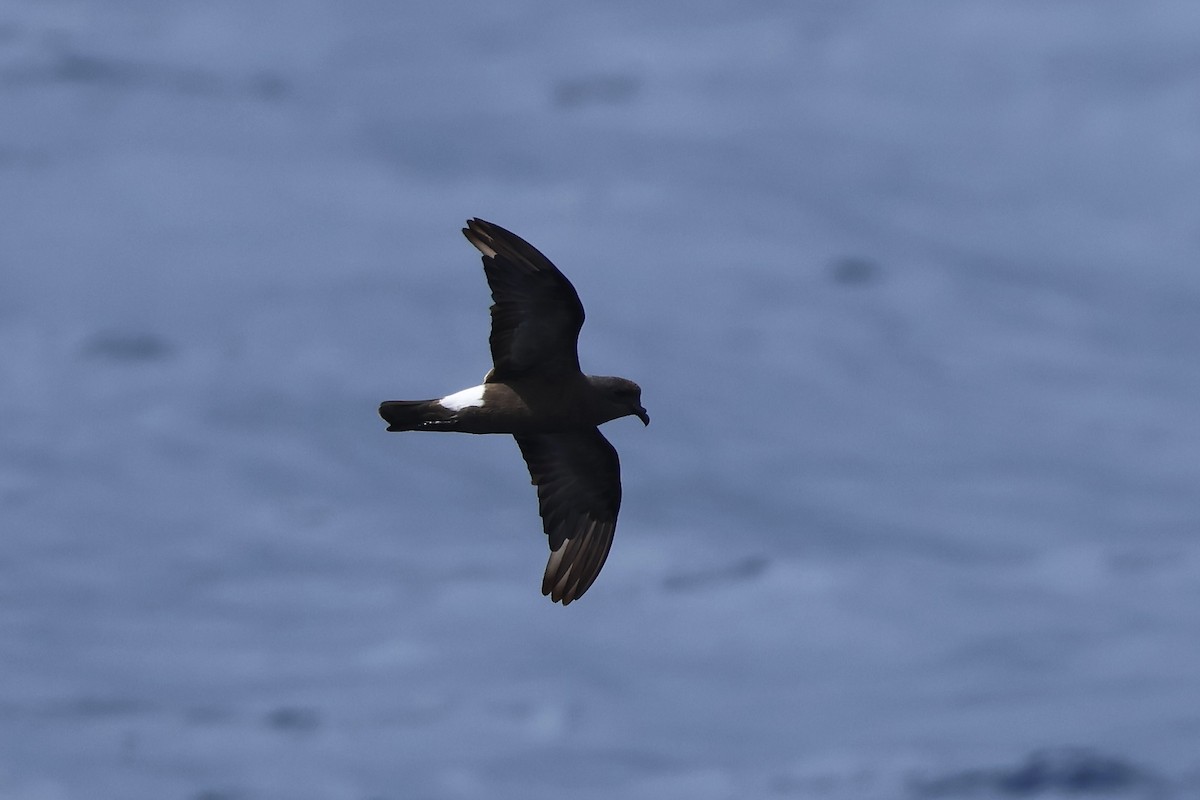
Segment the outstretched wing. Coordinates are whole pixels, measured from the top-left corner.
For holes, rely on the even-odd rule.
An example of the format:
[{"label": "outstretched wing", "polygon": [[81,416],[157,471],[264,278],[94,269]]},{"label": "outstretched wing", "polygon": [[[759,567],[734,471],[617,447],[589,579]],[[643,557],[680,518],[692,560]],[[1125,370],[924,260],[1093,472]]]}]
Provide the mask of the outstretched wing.
[{"label": "outstretched wing", "polygon": [[611,546],[621,500],[620,466],[617,452],[595,427],[584,431],[515,436],[537,490],[540,513],[551,551],[543,580],[542,593],[565,605],[582,596],[593,583],[604,564]]},{"label": "outstretched wing", "polygon": [[490,340],[493,368],[486,381],[496,382],[518,377],[536,375],[549,377],[580,371],[577,350],[578,335],[585,318],[584,309],[572,284],[545,256],[518,236],[498,226],[479,219],[471,219],[463,230],[464,235],[482,254],[483,264],[494,302],[491,308],[492,325]]}]

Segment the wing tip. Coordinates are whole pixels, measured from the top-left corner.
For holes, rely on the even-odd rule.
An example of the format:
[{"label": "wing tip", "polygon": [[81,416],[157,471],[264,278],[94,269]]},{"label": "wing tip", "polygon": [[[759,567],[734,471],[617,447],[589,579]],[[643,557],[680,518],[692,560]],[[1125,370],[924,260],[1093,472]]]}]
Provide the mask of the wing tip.
[{"label": "wing tip", "polygon": [[611,546],[615,524],[593,519],[587,522],[583,530],[573,538],[565,540],[558,549],[551,552],[543,578],[542,594],[565,606],[582,597],[590,588],[597,578],[607,559]]},{"label": "wing tip", "polygon": [[494,258],[497,252],[493,245],[494,241],[492,233],[495,227],[490,223],[478,218],[472,218],[467,221],[467,227],[463,228],[462,232],[469,242],[487,258]]},{"label": "wing tip", "polygon": [[488,259],[502,258],[524,273],[554,272],[567,281],[548,258],[526,240],[509,230],[491,222],[476,217],[467,220],[467,227],[462,229],[464,236]]}]

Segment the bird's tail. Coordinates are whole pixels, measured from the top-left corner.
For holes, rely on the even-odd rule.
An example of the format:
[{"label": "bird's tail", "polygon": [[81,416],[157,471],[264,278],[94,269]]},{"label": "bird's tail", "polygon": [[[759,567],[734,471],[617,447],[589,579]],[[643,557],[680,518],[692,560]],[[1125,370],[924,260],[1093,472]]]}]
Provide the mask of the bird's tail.
[{"label": "bird's tail", "polygon": [[456,416],[454,411],[443,406],[436,400],[422,400],[418,401],[384,401],[379,408],[379,414],[388,424],[388,431],[435,430],[452,428]]}]

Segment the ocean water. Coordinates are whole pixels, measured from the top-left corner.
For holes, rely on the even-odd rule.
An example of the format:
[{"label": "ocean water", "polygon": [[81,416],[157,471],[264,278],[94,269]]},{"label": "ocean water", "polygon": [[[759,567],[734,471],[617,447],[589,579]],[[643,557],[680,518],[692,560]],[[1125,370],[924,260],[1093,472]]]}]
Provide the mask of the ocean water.
[{"label": "ocean water", "polygon": [[[0,15],[0,799],[381,800],[388,798],[1187,798],[1200,793],[1200,137],[1200,16],[1192,3],[784,3],[436,4],[10,0]],[[637,379],[654,424],[621,419],[604,427],[621,454],[626,495],[611,559],[585,599],[563,609],[538,594],[546,548],[529,479],[511,438],[385,434],[374,408],[381,399],[434,397],[477,383],[488,367],[488,293],[476,253],[457,231],[473,215],[510,227],[549,255],[575,283],[589,314],[579,346],[585,370]]]}]

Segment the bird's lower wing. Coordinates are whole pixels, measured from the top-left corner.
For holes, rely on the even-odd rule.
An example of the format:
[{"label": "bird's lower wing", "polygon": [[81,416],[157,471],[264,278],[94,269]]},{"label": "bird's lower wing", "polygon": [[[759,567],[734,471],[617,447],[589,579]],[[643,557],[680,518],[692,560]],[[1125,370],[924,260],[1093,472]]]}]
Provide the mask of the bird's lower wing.
[{"label": "bird's lower wing", "polygon": [[515,436],[537,489],[540,513],[551,550],[544,577],[542,593],[565,605],[582,596],[593,583],[604,564],[611,546],[621,500],[620,466],[617,452],[596,428],[583,431]]}]

